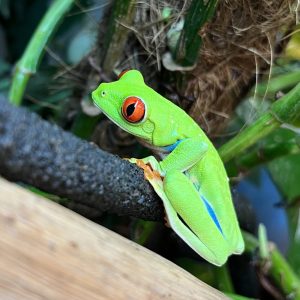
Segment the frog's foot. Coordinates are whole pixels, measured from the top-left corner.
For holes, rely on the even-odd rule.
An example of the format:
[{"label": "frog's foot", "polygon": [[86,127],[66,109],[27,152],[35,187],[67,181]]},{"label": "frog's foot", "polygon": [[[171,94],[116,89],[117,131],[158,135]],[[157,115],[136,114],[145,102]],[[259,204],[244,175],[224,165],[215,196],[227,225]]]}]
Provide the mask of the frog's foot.
[{"label": "frog's foot", "polygon": [[163,175],[161,174],[163,173],[160,166],[158,161],[156,160],[154,156],[151,156],[141,159],[132,158],[128,160],[132,163],[135,163],[136,165],[144,170],[144,174],[146,179],[150,180],[157,179],[162,180]]}]

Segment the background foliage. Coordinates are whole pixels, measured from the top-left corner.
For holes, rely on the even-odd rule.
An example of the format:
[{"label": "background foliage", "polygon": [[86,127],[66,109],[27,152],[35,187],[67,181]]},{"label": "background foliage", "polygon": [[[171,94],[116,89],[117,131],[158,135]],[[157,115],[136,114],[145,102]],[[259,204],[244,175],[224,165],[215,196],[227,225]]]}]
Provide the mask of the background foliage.
[{"label": "background foliage", "polygon": [[[299,299],[300,295],[297,276],[300,276],[300,230],[299,213],[300,193],[299,112],[293,120],[279,118],[272,108],[274,101],[297,89],[296,85],[300,79],[300,42],[299,26],[295,25],[297,18],[292,1],[276,1],[276,17],[266,14],[266,2],[260,2],[266,19],[260,22],[258,16],[254,16],[249,28],[242,34],[243,23],[234,29],[223,16],[231,12],[230,20],[240,20],[233,14],[235,2],[229,7],[215,1],[153,1],[137,4],[133,1],[59,1],[39,1],[27,0],[19,1],[1,0],[0,5],[0,93],[16,104],[21,104],[81,138],[93,141],[105,150],[124,156],[142,157],[150,153],[132,137],[117,128],[95,109],[91,103],[90,92],[102,81],[114,80],[119,71],[128,67],[141,69],[150,84],[189,112],[214,139],[215,145],[224,145],[220,149],[234,189],[235,200],[242,227],[253,235],[247,237],[247,253],[240,257],[232,257],[226,267],[216,268],[201,261],[183,245],[161,224],[128,218],[105,215],[96,221],[146,246],[182,266],[201,279],[236,298],[238,294],[250,297],[269,299]],[[238,144],[233,137],[267,114],[277,124],[269,135],[256,139],[266,125],[250,134],[245,143],[253,146],[241,153],[233,148]],[[262,229],[259,241],[253,237],[257,232],[259,222],[265,225],[269,240],[273,241],[287,261],[277,251],[263,254],[265,233]],[[32,46],[27,55],[23,55],[41,21],[47,12],[48,16],[46,34]],[[241,10],[247,16],[252,8],[255,13],[256,1],[249,1]],[[224,43],[223,34],[215,28],[225,28],[227,42],[232,35],[231,43]],[[267,34],[262,37],[256,32],[263,26]],[[225,60],[226,50],[236,54]],[[227,149],[232,154],[226,158]],[[51,11],[56,3],[56,10]]]}]

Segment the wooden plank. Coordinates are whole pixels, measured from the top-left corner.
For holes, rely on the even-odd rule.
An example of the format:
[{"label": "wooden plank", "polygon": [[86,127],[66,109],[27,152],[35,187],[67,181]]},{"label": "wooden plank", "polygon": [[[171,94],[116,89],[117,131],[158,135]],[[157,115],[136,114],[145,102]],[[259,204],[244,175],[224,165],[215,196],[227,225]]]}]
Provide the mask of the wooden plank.
[{"label": "wooden plank", "polygon": [[0,178],[0,299],[104,299],[227,299],[224,295],[199,280],[179,267],[156,254],[126,239],[115,233],[92,222],[57,204],[36,195],[14,184],[8,182]]}]

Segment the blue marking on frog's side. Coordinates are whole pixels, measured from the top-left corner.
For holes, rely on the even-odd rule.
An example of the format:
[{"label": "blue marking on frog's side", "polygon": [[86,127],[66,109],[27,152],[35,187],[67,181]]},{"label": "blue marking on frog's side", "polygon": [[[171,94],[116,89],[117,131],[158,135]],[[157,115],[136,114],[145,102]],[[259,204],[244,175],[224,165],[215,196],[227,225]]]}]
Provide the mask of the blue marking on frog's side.
[{"label": "blue marking on frog's side", "polygon": [[204,202],[207,210],[209,214],[213,220],[215,224],[219,230],[222,234],[223,236],[223,232],[220,224],[213,208],[210,203],[206,200],[204,196],[200,195],[201,198]]},{"label": "blue marking on frog's side", "polygon": [[161,147],[162,150],[166,152],[172,152],[184,139],[180,140],[177,141],[173,144],[167,146]]}]

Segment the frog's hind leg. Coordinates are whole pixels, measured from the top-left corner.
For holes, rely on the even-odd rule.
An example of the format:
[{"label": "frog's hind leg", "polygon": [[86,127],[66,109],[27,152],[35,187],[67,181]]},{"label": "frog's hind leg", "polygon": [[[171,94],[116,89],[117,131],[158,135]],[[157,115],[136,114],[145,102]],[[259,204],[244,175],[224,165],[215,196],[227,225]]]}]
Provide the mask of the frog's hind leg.
[{"label": "frog's hind leg", "polygon": [[201,256],[208,261],[216,265],[221,265],[225,263],[230,252],[228,244],[216,219],[217,217],[214,213],[213,208],[205,203],[191,181],[190,181],[186,175],[178,171],[171,171],[166,174],[163,184],[165,193],[168,199],[164,199],[164,203],[169,222],[174,231],[193,249]]}]

